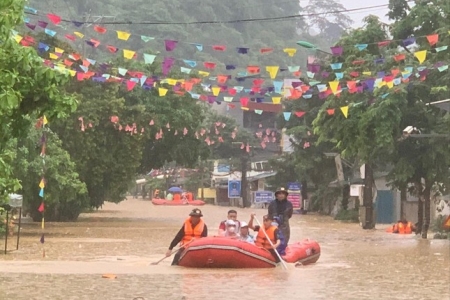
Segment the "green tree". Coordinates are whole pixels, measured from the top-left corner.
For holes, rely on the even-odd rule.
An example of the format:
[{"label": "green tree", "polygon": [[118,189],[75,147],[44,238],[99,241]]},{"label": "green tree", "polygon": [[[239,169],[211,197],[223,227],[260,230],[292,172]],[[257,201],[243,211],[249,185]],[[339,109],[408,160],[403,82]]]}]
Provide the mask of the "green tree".
[{"label": "green tree", "polygon": [[[44,177],[45,185],[44,191],[45,213],[45,218],[49,221],[71,221],[76,220],[79,214],[85,209],[89,207],[89,203],[87,197],[86,185],[80,181],[75,165],[67,151],[62,148],[62,142],[55,133],[46,128],[44,133],[32,126],[29,130],[27,137],[18,139],[16,149],[17,157],[14,163],[14,175],[21,180],[22,192],[24,198],[25,208],[30,214],[34,221],[40,220],[42,214],[37,210],[43,200],[39,195],[39,180]],[[43,137],[46,141],[46,154],[45,158],[40,157],[41,149],[41,144]]]},{"label": "green tree", "polygon": [[72,111],[76,108],[76,101],[61,91],[61,87],[67,80],[67,76],[62,75],[43,65],[41,59],[33,49],[20,46],[16,41],[19,37],[11,31],[22,22],[24,0],[5,0],[0,3],[0,48],[0,68],[2,72],[0,79],[0,84],[2,88],[0,92],[0,156],[1,170],[0,178],[1,200],[5,200],[8,193],[15,191],[21,186],[15,177],[11,166],[15,158],[15,153],[11,151],[10,141],[16,137],[26,135],[30,124],[28,116],[46,114],[49,119],[65,116],[67,112]]},{"label": "green tree", "polygon": [[[425,75],[426,79],[419,84],[409,86],[406,96],[407,103],[403,113],[401,128],[408,126],[413,126],[418,128],[422,134],[431,134],[430,138],[413,139],[415,138],[401,139],[394,157],[394,167],[390,175],[393,185],[401,189],[406,190],[409,184],[413,185],[411,191],[419,197],[418,221],[417,232],[422,232],[422,237],[426,238],[430,222],[430,205],[433,188],[437,183],[440,188],[441,192],[449,189],[450,185],[450,144],[448,140],[431,136],[438,133],[448,134],[450,128],[449,115],[434,107],[426,106],[427,102],[449,98],[450,76],[448,72],[430,72]],[[405,0],[390,1],[390,7],[389,18],[396,21],[392,27],[391,32],[394,38],[400,40],[413,37],[417,39],[421,50],[428,50],[427,60],[423,65],[430,68],[443,61],[449,63],[450,55],[448,51],[437,52],[437,47],[450,44],[450,39],[447,33],[450,28],[448,21],[450,14],[450,8],[447,1],[436,0],[429,2],[419,2],[410,8]],[[428,42],[426,36],[439,33],[439,41],[433,45]],[[409,47],[405,47],[406,52],[415,51]]]}]

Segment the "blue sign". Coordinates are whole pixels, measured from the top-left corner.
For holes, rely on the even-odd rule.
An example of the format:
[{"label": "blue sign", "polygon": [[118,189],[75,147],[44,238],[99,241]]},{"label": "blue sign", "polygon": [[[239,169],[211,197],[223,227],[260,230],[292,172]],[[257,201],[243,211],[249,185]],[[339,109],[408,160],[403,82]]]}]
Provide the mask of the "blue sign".
[{"label": "blue sign", "polygon": [[268,203],[274,200],[274,193],[270,191],[255,191],[255,195],[254,200],[255,203]]},{"label": "blue sign", "polygon": [[240,198],[241,196],[241,181],[239,180],[229,180],[228,183],[228,198]]},{"label": "blue sign", "polygon": [[300,191],[301,189],[301,184],[298,182],[289,182],[287,186],[287,190],[292,191]]}]

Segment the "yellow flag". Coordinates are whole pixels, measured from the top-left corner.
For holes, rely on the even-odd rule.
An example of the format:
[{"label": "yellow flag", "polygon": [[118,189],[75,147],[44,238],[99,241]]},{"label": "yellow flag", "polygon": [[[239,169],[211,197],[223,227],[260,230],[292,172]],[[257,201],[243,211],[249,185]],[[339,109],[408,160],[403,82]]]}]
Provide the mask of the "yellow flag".
[{"label": "yellow flag", "polygon": [[332,92],[334,93],[332,94],[335,94],[338,88],[340,82],[338,81],[330,81],[329,84],[330,87]]},{"label": "yellow flag", "polygon": [[131,34],[127,32],[121,31],[117,31],[118,40],[119,39],[127,41],[129,38]]},{"label": "yellow flag", "polygon": [[277,75],[279,68],[278,66],[266,66],[266,70],[269,74],[271,79],[275,79]]},{"label": "yellow flag", "polygon": [[380,81],[379,83],[378,81],[377,87],[380,88],[386,85],[386,82],[384,81]]},{"label": "yellow flag", "polygon": [[341,110],[345,118],[349,117],[348,116],[348,114],[349,106],[343,106],[345,107],[340,107]]},{"label": "yellow flag", "polygon": [[83,36],[85,35],[79,32],[74,32],[74,33],[77,37],[81,38],[85,37]]},{"label": "yellow flag", "polygon": [[55,48],[55,53],[60,53],[60,54],[64,53],[64,50],[60,48],[56,47]]},{"label": "yellow flag", "polygon": [[177,84],[177,80],[175,79],[168,78],[167,81],[168,84],[173,86]]},{"label": "yellow flag", "polygon": [[280,104],[281,98],[282,97],[272,97],[272,100],[273,104]]},{"label": "yellow flag", "polygon": [[392,89],[394,85],[394,82],[392,81],[388,82],[386,84],[390,90],[391,87]]},{"label": "yellow flag", "polygon": [[249,109],[250,108],[246,107],[241,106],[241,109],[244,110],[248,111]]},{"label": "yellow flag", "polygon": [[128,59],[132,59],[135,54],[135,51],[124,49],[123,50],[123,54],[124,58]]},{"label": "yellow flag", "polygon": [[41,224],[41,228],[44,229],[45,227],[44,223],[45,224],[44,218],[42,218]]},{"label": "yellow flag", "polygon": [[421,64],[426,60],[427,53],[427,50],[423,50],[421,51],[415,52],[414,55],[419,61],[420,65]]},{"label": "yellow flag", "polygon": [[209,72],[201,71],[200,70],[198,71],[199,75],[204,76],[204,77],[209,76],[210,73]]},{"label": "yellow flag", "polygon": [[361,73],[364,75],[371,76],[372,74],[372,72],[370,71],[365,71]]},{"label": "yellow flag", "polygon": [[56,54],[52,53],[49,53],[49,58],[52,59],[58,59],[59,58]]},{"label": "yellow flag", "polygon": [[44,125],[48,124],[48,121],[45,115],[43,117],[43,123]]},{"label": "yellow flag", "polygon": [[39,184],[39,186],[42,190],[45,186],[45,183],[43,179],[42,178]]},{"label": "yellow flag", "polygon": [[221,88],[219,87],[212,87],[212,91],[214,96],[218,96],[220,92]]},{"label": "yellow flag", "polygon": [[159,92],[159,96],[163,97],[164,96],[167,94],[168,90],[168,89],[163,88],[159,88],[158,90]]},{"label": "yellow flag", "polygon": [[284,48],[283,51],[289,55],[291,57],[293,57],[297,51],[297,49],[293,48]]},{"label": "yellow flag", "polygon": [[19,35],[15,35],[14,38],[17,43],[20,43],[23,38],[23,37]]},{"label": "yellow flag", "polygon": [[74,70],[68,70],[70,75],[72,76],[72,77],[76,75],[76,71]]}]

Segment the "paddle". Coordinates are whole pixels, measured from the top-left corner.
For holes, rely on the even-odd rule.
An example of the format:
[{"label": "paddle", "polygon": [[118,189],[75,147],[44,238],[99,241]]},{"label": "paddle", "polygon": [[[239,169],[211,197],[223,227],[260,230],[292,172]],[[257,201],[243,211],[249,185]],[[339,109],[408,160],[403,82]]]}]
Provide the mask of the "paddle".
[{"label": "paddle", "polygon": [[255,216],[254,218],[259,226],[260,226],[260,230],[263,230],[263,232],[265,235],[267,239],[277,255],[284,269],[287,270],[287,267],[284,261],[274,246],[271,240],[268,236],[266,232],[263,227]]},{"label": "paddle", "polygon": [[194,238],[192,238],[189,242],[179,247],[177,250],[172,252],[170,256],[166,256],[159,260],[155,262],[150,263],[149,265],[157,265],[162,261],[171,256],[175,253],[176,253],[181,250],[181,249],[186,247],[188,245],[196,239]]}]

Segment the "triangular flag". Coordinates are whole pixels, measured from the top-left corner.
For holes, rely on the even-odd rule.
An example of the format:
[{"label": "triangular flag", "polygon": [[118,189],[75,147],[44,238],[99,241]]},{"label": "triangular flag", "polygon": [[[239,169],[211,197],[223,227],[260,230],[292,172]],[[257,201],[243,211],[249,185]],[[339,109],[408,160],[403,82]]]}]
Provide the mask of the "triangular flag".
[{"label": "triangular flag", "polygon": [[45,186],[45,182],[44,179],[41,179],[40,184],[39,182],[39,186],[42,190]]},{"label": "triangular flag", "polygon": [[43,117],[43,123],[44,125],[48,124],[48,121],[45,115]]},{"label": "triangular flag", "polygon": [[38,210],[40,213],[44,212],[45,209],[44,202],[41,202],[40,206],[39,206]]},{"label": "triangular flag", "polygon": [[271,79],[275,79],[277,75],[279,68],[279,66],[266,66],[266,70],[269,74]]},{"label": "triangular flag", "polygon": [[290,112],[283,112],[283,114],[285,121],[289,121],[290,118],[292,113]]},{"label": "triangular flag", "polygon": [[414,55],[419,61],[420,65],[421,64],[426,60],[427,53],[427,50],[423,50],[421,51],[415,52]]},{"label": "triangular flag", "polygon": [[124,58],[131,59],[134,57],[135,53],[135,51],[124,49],[123,50],[123,54]]},{"label": "triangular flag", "polygon": [[39,195],[42,199],[44,196],[44,189],[40,189]]},{"label": "triangular flag", "polygon": [[348,116],[348,112],[349,106],[344,106],[339,108],[341,109],[341,110],[345,118],[349,117]]},{"label": "triangular flag", "polygon": [[436,45],[439,39],[439,35],[437,34],[431,34],[433,35],[428,35],[427,38],[428,41],[431,46],[435,45],[435,43]]},{"label": "triangular flag", "polygon": [[337,90],[339,85],[339,81],[330,81],[329,84],[330,87],[332,92],[334,93],[332,94],[335,94]]},{"label": "triangular flag", "polygon": [[93,29],[97,32],[102,34],[106,33],[107,29],[103,27],[96,25],[94,25]]},{"label": "triangular flag", "polygon": [[129,91],[133,90],[134,86],[135,88],[136,82],[129,80],[128,79],[126,83],[127,87],[128,92]]},{"label": "triangular flag", "polygon": [[152,64],[154,61],[156,57],[156,55],[153,55],[145,53],[142,55],[144,56],[144,60],[145,64]]},{"label": "triangular flag", "polygon": [[117,31],[117,33],[118,39],[127,41],[129,38],[131,34],[127,32],[123,31]]},{"label": "triangular flag", "polygon": [[142,41],[147,42],[148,42],[155,39],[154,37],[144,36],[142,34],[141,39]]},{"label": "triangular flag", "polygon": [[160,98],[161,97],[162,97],[166,95],[168,91],[168,89],[163,88],[159,88],[158,90]]},{"label": "triangular flag", "polygon": [[327,109],[328,116],[329,115],[333,115],[335,113],[335,109]]},{"label": "triangular flag", "polygon": [[297,49],[295,48],[285,48],[284,47],[283,52],[287,53],[290,57],[293,57],[297,51]]},{"label": "triangular flag", "polygon": [[223,98],[225,102],[232,102],[233,101],[233,97],[226,96]]},{"label": "triangular flag", "polygon": [[221,88],[219,87],[212,87],[212,91],[214,96],[218,96],[220,92]]},{"label": "triangular flag", "polygon": [[261,115],[263,112],[263,110],[255,109],[254,112],[259,115]]},{"label": "triangular flag", "polygon": [[300,118],[301,117],[307,112],[302,111],[298,111],[294,113],[296,114],[295,115]]},{"label": "triangular flag", "polygon": [[49,13],[48,12],[47,16],[51,22],[55,24],[56,25],[58,25],[61,21],[61,17],[57,15]]},{"label": "triangular flag", "polygon": [[280,104],[281,98],[282,97],[272,97],[272,100],[273,104]]}]

